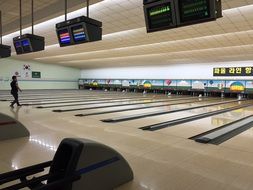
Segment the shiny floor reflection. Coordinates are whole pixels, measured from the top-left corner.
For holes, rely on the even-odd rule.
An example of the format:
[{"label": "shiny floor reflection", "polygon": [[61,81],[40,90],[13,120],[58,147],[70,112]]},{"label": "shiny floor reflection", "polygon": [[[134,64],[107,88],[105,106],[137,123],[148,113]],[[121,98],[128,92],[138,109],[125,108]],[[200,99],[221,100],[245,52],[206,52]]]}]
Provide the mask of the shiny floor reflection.
[{"label": "shiny floor reflection", "polygon": [[[24,138],[12,140],[1,141],[0,146],[0,173],[5,172],[41,162],[51,160],[61,140],[66,137],[86,138],[103,143],[114,148],[122,154],[129,162],[134,172],[135,176],[135,180],[116,189],[121,190],[220,190],[253,190],[253,153],[252,149],[253,139],[253,128],[237,136],[218,146],[214,145],[205,145],[196,143],[187,138],[222,125],[248,115],[253,114],[253,107],[246,108],[235,111],[222,114],[191,122],[154,132],[143,131],[137,128],[145,125],[164,121],[176,118],[184,117],[199,113],[221,109],[220,105],[205,109],[199,109],[160,116],[141,119],[115,124],[103,123],[98,120],[102,118],[121,116],[128,114],[133,114],[133,112],[128,112],[86,117],[75,117],[76,112],[62,113],[54,113],[49,109],[42,110],[31,107],[25,107],[10,109],[7,102],[0,102],[0,112],[7,114],[20,121],[28,128],[31,133],[30,138]],[[222,108],[235,105],[237,103],[222,106]],[[150,109],[139,114],[160,109]],[[193,104],[185,104],[185,108]],[[159,98],[165,98],[162,94]],[[179,108],[174,105],[173,109]],[[218,97],[216,101],[221,101]]]}]

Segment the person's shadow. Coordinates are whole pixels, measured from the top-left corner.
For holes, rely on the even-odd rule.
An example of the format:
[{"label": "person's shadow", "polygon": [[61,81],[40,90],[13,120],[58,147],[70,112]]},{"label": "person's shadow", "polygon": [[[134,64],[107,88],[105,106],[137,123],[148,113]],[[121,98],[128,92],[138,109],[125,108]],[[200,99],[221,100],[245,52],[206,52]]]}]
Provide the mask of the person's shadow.
[{"label": "person's shadow", "polygon": [[18,108],[10,108],[10,110],[16,120],[20,119],[19,118],[19,111],[21,107],[16,107]]}]

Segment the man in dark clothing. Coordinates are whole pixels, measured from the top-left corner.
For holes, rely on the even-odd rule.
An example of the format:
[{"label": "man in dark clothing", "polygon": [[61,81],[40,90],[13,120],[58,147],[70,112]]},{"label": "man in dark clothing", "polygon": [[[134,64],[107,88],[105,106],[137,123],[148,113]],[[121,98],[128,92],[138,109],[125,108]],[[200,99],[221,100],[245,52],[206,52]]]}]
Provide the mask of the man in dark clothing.
[{"label": "man in dark clothing", "polygon": [[11,87],[11,93],[13,96],[14,97],[14,101],[11,103],[10,107],[14,108],[13,107],[15,106],[13,105],[17,103],[18,106],[21,106],[18,99],[18,91],[22,92],[18,85],[17,78],[18,77],[14,76],[12,78],[12,82],[10,83]]}]

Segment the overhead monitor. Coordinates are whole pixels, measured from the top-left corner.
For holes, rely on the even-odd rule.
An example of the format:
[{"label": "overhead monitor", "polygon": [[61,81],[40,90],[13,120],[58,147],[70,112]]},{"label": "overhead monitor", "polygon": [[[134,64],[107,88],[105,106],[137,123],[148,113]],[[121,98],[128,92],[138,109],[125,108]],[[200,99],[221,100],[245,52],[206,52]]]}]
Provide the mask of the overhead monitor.
[{"label": "overhead monitor", "polygon": [[44,37],[39,36],[31,34],[24,34],[24,35],[13,38],[13,43],[17,54],[24,54],[28,53],[41,51],[45,49],[45,41]]},{"label": "overhead monitor", "polygon": [[98,41],[102,39],[102,23],[99,21],[83,16],[72,19],[56,24],[56,30],[60,46],[62,47],[66,46],[79,44],[89,42]]},{"label": "overhead monitor", "polygon": [[147,28],[147,32],[151,32],[163,30],[176,27],[176,17],[174,9],[174,4],[173,0],[162,0],[164,1],[159,1],[145,5],[144,4],[145,19]]},{"label": "overhead monitor", "polygon": [[194,24],[211,21],[215,20],[218,18],[222,17],[222,7],[221,0],[157,0],[144,0],[144,10],[147,32],[153,32],[173,28]]},{"label": "overhead monitor", "polygon": [[7,46],[7,45],[0,44],[0,58],[6,58],[11,56],[11,46]]}]

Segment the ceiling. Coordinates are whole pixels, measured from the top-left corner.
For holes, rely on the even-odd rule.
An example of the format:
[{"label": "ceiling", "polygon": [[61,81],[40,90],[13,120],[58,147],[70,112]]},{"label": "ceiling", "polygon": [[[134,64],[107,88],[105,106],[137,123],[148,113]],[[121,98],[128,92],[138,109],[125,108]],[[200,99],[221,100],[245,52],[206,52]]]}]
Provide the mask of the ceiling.
[{"label": "ceiling", "polygon": [[[190,63],[202,63],[236,61],[253,60],[253,0],[222,0],[223,6],[223,18],[216,21],[159,32],[146,34],[142,0],[105,0],[98,3],[94,2],[90,9],[90,13],[91,17],[103,22],[103,41],[62,48],[57,45],[57,38],[55,32],[55,23],[62,21],[64,17],[56,17],[48,14],[47,19],[54,18],[49,21],[38,24],[35,28],[37,34],[45,36],[46,38],[47,49],[42,52],[12,57],[19,60],[31,60],[51,64],[56,64],[86,69],[91,68],[125,66],[160,65]],[[71,11],[76,10],[67,16],[71,18],[82,15],[86,9],[79,10],[73,3]],[[39,2],[47,3],[47,6],[40,6],[42,10],[53,4],[60,0],[40,0]],[[11,44],[12,38],[19,33],[16,33],[5,36],[4,40],[5,44]],[[5,22],[7,25],[16,21],[14,16]],[[10,12],[14,12],[15,6],[11,7],[7,6]],[[0,7],[2,7],[2,3],[7,1],[0,1]],[[57,16],[63,13],[59,10]]]},{"label": "ceiling", "polygon": [[[34,2],[34,16],[35,24],[40,23],[47,20],[64,14],[65,2],[64,0],[33,0]],[[20,24],[20,14],[19,10],[20,2],[19,0],[0,0],[0,10],[2,11],[3,21],[3,33],[6,34],[19,30]],[[32,0],[21,0],[22,4],[22,18],[23,28],[25,28],[31,25],[31,4]],[[73,11],[79,9],[80,9],[81,6],[85,7],[86,5],[86,1],[84,0],[68,0],[68,11]],[[90,0],[90,4],[92,4],[102,1],[100,0]]]}]

